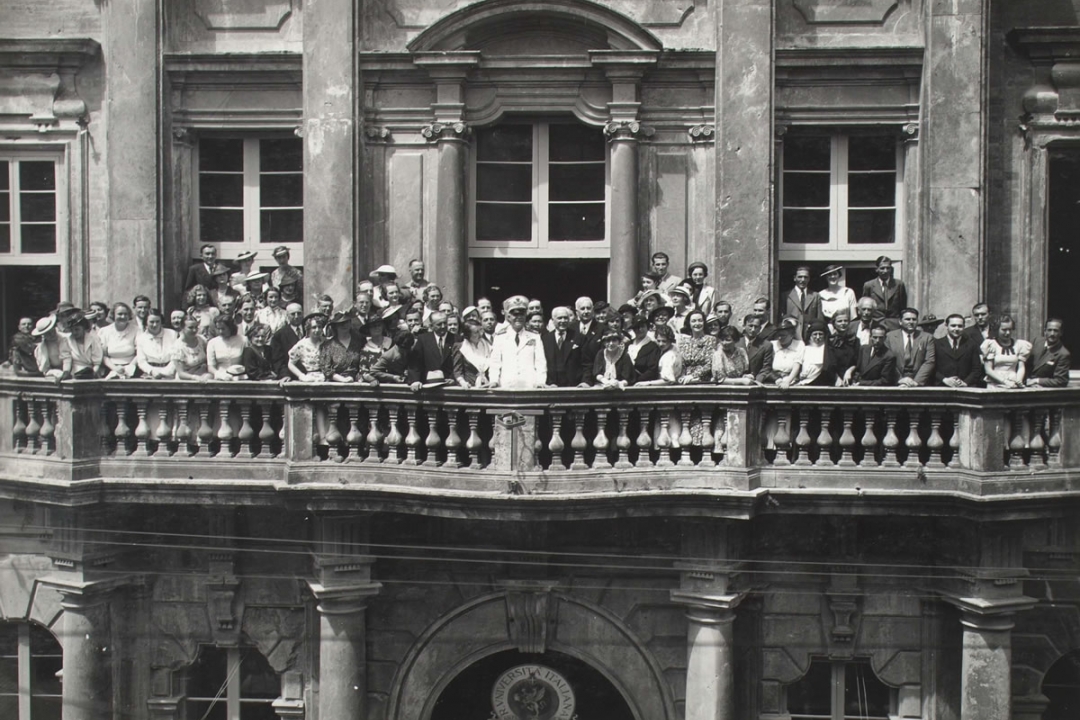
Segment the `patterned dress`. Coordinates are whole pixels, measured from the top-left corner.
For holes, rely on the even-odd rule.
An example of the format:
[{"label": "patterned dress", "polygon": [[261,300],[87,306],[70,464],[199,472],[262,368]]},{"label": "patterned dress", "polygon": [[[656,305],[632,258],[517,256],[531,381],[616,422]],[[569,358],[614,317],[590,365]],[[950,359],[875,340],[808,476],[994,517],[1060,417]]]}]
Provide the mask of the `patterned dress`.
[{"label": "patterned dress", "polygon": [[698,339],[688,335],[679,342],[678,349],[682,363],[682,373],[681,378],[690,378],[689,383],[701,383],[708,382],[711,375],[712,363],[718,342],[716,336],[704,335]]},{"label": "patterned dress", "polygon": [[356,379],[362,351],[359,341],[351,338],[347,346],[336,339],[323,342],[319,349],[318,356],[318,367],[328,380],[335,374]]},{"label": "patterned dress", "polygon": [[736,346],[730,356],[719,346],[715,353],[712,368],[712,379],[719,383],[729,378],[736,379],[749,374],[749,359],[744,348]]}]

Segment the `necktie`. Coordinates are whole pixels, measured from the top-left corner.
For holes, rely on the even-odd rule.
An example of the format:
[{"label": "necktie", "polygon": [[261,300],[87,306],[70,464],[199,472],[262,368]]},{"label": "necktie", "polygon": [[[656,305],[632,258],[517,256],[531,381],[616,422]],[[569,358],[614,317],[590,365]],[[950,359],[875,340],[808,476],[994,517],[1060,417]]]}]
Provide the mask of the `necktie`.
[{"label": "necktie", "polygon": [[520,334],[515,334],[515,344],[516,346],[520,346]]},{"label": "necktie", "polygon": [[907,333],[904,334],[905,339],[905,343],[904,350],[905,360],[910,359],[911,349],[911,335]]},{"label": "necktie", "polygon": [[959,344],[958,340],[954,339],[951,340],[952,344],[952,348],[954,352],[955,351],[958,350],[958,346]]},{"label": "necktie", "polygon": [[799,303],[800,309],[805,309],[805,291],[799,288]]},{"label": "necktie", "polygon": [[565,336],[561,331],[557,333],[557,345],[560,350],[562,349]]},{"label": "necktie", "polygon": [[444,348],[444,341],[443,336],[436,336],[437,338],[437,345],[440,352],[441,353],[443,352]]}]

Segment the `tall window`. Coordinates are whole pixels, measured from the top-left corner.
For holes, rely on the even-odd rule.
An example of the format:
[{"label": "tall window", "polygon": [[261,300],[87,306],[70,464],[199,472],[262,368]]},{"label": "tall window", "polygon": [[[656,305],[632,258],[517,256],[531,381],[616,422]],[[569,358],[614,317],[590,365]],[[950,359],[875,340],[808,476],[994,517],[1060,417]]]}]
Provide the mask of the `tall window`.
[{"label": "tall window", "polygon": [[62,709],[61,681],[58,676],[63,664],[61,647],[49,631],[38,625],[22,622],[0,623],[0,717],[13,720],[60,720]]},{"label": "tall window", "polygon": [[260,251],[260,265],[274,266],[269,254],[275,246],[284,245],[290,249],[291,264],[303,265],[303,145],[299,138],[208,138],[199,139],[198,160],[198,211],[199,245],[209,243],[217,246],[221,257],[231,258],[244,251]]},{"label": "tall window", "polygon": [[280,680],[263,656],[255,648],[202,646],[196,660],[187,671],[186,720],[278,720],[272,704],[280,694]]},{"label": "tall window", "polygon": [[505,124],[478,130],[474,155],[471,230],[472,257],[607,257],[608,247],[606,142],[601,130],[576,123],[541,122],[533,124]]},{"label": "tall window", "polygon": [[[27,151],[0,152],[0,336],[5,344],[15,331],[21,316],[40,317],[52,311],[60,300],[66,263],[63,259],[66,248],[64,231],[66,203],[62,202],[66,192],[58,154]],[[5,345],[3,349],[6,358],[8,349]]]},{"label": "tall window", "polygon": [[806,674],[800,679],[787,687],[787,705],[791,720],[888,720],[895,704],[893,691],[875,676],[868,660],[833,661],[815,658]]}]

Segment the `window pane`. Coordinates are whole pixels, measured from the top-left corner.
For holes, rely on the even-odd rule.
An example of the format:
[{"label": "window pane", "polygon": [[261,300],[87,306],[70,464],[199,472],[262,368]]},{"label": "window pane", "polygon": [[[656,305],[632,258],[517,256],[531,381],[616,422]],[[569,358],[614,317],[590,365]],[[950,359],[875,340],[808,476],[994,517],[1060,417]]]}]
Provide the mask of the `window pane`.
[{"label": "window pane", "polygon": [[9,176],[10,170],[9,161],[0,160],[0,190],[8,190],[10,187],[10,180]]},{"label": "window pane", "polygon": [[605,194],[605,166],[601,164],[586,164],[556,165],[549,165],[549,200],[557,201],[604,200]]},{"label": "window pane", "polygon": [[56,226],[51,224],[41,225],[34,225],[22,224],[21,229],[21,253],[56,253]]},{"label": "window pane", "polygon": [[33,697],[31,703],[31,716],[32,720],[61,720],[62,714],[62,698],[58,697],[43,698]]},{"label": "window pane", "polygon": [[16,656],[18,651],[18,624],[14,622],[0,622],[0,656]]},{"label": "window pane", "polygon": [[199,179],[199,201],[201,207],[243,207],[244,183],[242,175],[224,174],[211,174],[201,173]]},{"label": "window pane", "polygon": [[10,221],[11,208],[10,201],[10,192],[5,190],[6,191],[0,191],[0,221],[5,222]]},{"label": "window pane", "polygon": [[269,665],[265,658],[258,652],[249,648],[241,650],[241,699],[254,699],[259,698],[272,700],[280,696],[280,681],[277,674]]},{"label": "window pane", "polygon": [[200,209],[200,241],[205,242],[243,242],[243,210],[236,210]]},{"label": "window pane", "polygon": [[895,198],[896,178],[894,173],[849,173],[848,190],[848,207],[890,207],[895,205]]},{"label": "window pane", "polygon": [[596,241],[605,239],[605,205],[601,203],[563,205],[553,204],[549,205],[549,241]]},{"label": "window pane", "polygon": [[296,209],[294,210],[264,210],[260,212],[260,242],[266,243],[303,242],[303,210]]},{"label": "window pane", "polygon": [[503,205],[483,203],[476,203],[476,239],[486,241],[531,241],[532,233],[532,205]]},{"label": "window pane", "polygon": [[509,161],[532,162],[532,144],[533,130],[531,125],[501,125],[479,131],[477,135],[477,159],[481,161]]},{"label": "window pane", "polygon": [[298,138],[282,138],[280,139],[269,139],[260,141],[260,172],[288,171],[303,171],[303,148],[302,141]]},{"label": "window pane", "polygon": [[60,679],[55,674],[62,669],[62,659],[58,657],[33,657],[31,662],[32,690],[33,695],[60,695],[62,691]]},{"label": "window pane", "polygon": [[278,717],[271,703],[242,703],[240,715],[241,720],[278,720]]},{"label": "window pane", "polygon": [[18,661],[16,656],[8,656],[0,658],[0,693],[18,693]]},{"label": "window pane", "polygon": [[17,695],[7,695],[5,696],[0,696],[0,717],[9,718],[19,718],[18,703],[18,699]]},{"label": "window pane", "polygon": [[867,662],[849,662],[845,668],[845,699],[844,716],[854,718],[888,718],[890,706],[890,689],[876,677]]},{"label": "window pane", "polygon": [[200,171],[224,171],[243,172],[243,140],[237,139],[200,139],[199,144],[199,165]]},{"label": "window pane", "polygon": [[0,223],[0,253],[11,253],[10,223]]},{"label": "window pane", "polygon": [[476,168],[477,178],[477,199],[483,201],[506,201],[531,202],[532,196],[532,165],[522,165],[478,164]]},{"label": "window pane", "polygon": [[223,696],[219,701],[215,703],[211,709],[211,703],[204,701],[193,701],[189,699],[185,703],[188,710],[188,717],[197,720],[227,720],[227,703]]},{"label": "window pane", "polygon": [[848,162],[849,170],[887,170],[896,168],[896,138],[889,136],[851,136],[848,142],[849,158]]},{"label": "window pane", "polygon": [[605,157],[605,141],[602,130],[578,124],[549,125],[549,160],[553,162],[564,161],[603,161]]},{"label": "window pane", "polygon": [[827,137],[803,137],[795,136],[785,138],[783,148],[784,168],[788,170],[794,169],[809,170],[830,170],[831,164],[831,139]]},{"label": "window pane", "polygon": [[51,193],[20,193],[20,204],[21,218],[23,222],[51,222],[55,220],[55,195]]},{"label": "window pane", "polygon": [[21,190],[55,190],[55,163],[48,161],[21,161],[19,165]]},{"label": "window pane", "polygon": [[824,661],[814,660],[807,672],[801,679],[787,687],[787,710],[793,715],[817,715],[831,717],[832,691],[832,669],[830,663]]},{"label": "window pane", "polygon": [[829,240],[829,224],[830,214],[828,210],[783,210],[783,242],[790,244],[827,244]]},{"label": "window pane", "polygon": [[45,628],[35,624],[29,624],[29,632],[31,653],[36,656],[54,656],[58,658],[62,656],[62,649],[57,640],[50,631]]},{"label": "window pane", "polygon": [[848,214],[848,242],[852,244],[891,243],[895,242],[895,210],[851,210]]},{"label": "window pane", "polygon": [[821,207],[828,208],[830,204],[830,173],[812,173],[784,172],[783,177],[783,202],[785,207]]},{"label": "window pane", "polygon": [[287,174],[283,175],[260,175],[260,200],[262,207],[301,207],[303,203],[303,176],[299,174]]}]

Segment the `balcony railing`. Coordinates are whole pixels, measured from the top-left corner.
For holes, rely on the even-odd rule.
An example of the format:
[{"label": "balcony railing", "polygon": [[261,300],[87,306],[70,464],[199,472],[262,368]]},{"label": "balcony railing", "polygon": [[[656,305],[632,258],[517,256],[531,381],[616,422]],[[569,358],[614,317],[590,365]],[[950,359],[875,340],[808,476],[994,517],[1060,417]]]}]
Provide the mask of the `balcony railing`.
[{"label": "balcony railing", "polygon": [[0,481],[18,485],[120,481],[127,488],[182,488],[205,483],[240,483],[282,490],[303,486],[506,494],[550,495],[674,491],[759,492],[763,489],[950,492],[981,496],[1073,490],[1080,462],[1080,388],[1002,391],[937,388],[809,388],[791,389],[702,386],[632,388],[622,391],[588,390],[479,391],[445,388],[414,393],[403,387],[291,384],[143,381],[53,382],[9,377],[0,381]]}]

